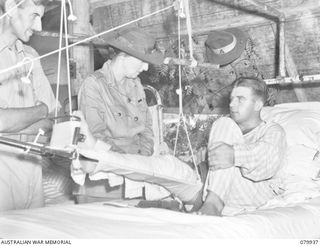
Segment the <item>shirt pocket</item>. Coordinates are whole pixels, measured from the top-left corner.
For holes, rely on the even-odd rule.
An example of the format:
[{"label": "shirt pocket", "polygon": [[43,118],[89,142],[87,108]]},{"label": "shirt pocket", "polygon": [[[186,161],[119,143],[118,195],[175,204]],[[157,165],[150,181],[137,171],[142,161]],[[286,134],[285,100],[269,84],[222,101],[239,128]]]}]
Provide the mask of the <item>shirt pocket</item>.
[{"label": "shirt pocket", "polygon": [[127,135],[128,131],[130,131],[130,121],[131,123],[130,117],[126,108],[122,105],[111,105],[110,108],[113,118],[112,122],[110,119],[106,119],[108,126],[111,130],[113,136],[122,137]]},{"label": "shirt pocket", "polygon": [[124,107],[126,106],[120,105],[112,105],[111,107],[110,105],[111,112],[116,122],[117,121],[127,121],[129,117],[128,112],[128,110]]}]

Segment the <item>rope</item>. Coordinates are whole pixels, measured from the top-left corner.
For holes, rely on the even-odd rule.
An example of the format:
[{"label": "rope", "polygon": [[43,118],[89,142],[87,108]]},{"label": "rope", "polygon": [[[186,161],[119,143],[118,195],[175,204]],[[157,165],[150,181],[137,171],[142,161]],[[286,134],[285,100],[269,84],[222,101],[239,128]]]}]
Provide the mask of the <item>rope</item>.
[{"label": "rope", "polygon": [[184,4],[186,19],[186,24],[188,36],[189,45],[190,59],[191,60],[195,60],[193,54],[193,46],[192,33],[192,29],[190,13],[189,6],[189,1],[187,0],[182,0]]},{"label": "rope", "polygon": [[[167,10],[175,6],[175,4],[171,5],[159,10],[118,26],[94,35],[69,45],[68,40],[67,20],[66,9],[65,5],[67,0],[62,0],[61,5],[60,32],[59,49],[53,51],[37,57],[32,59],[29,61],[22,64],[17,64],[6,69],[0,70],[0,75],[7,72],[15,69],[23,65],[29,64],[54,54],[59,53],[58,62],[57,80],[56,99],[55,122],[56,124],[58,103],[59,89],[61,70],[61,52],[66,50],[67,68],[68,89],[69,107],[70,113],[72,112],[71,97],[71,83],[70,78],[69,55],[69,49],[77,45],[84,43],[108,33],[139,21],[162,12]],[[192,148],[191,143],[187,129],[185,118],[183,114],[182,97],[181,64],[179,66],[179,119],[178,126],[175,143],[174,152],[175,154],[176,149],[180,125],[180,119],[182,118],[188,141],[188,144],[190,148],[193,162],[196,170],[197,176],[199,180],[199,175]],[[191,27],[190,14],[188,4],[188,0],[180,0],[180,6],[184,5],[184,9],[186,12],[190,54],[190,59],[194,59],[193,56],[192,37],[191,33],[192,31]],[[181,8],[179,8],[178,25],[179,58],[181,60],[181,42],[180,38],[181,36],[181,26],[180,22]],[[24,2],[25,0],[21,1],[21,2],[1,16],[1,19]],[[63,22],[65,29],[65,47],[62,47],[63,27]],[[71,12],[71,19],[77,18]]]},{"label": "rope", "polygon": [[[176,155],[176,151],[179,134],[180,125],[181,115],[183,114],[182,101],[182,94],[181,75],[181,66],[180,64],[178,65],[179,71],[179,87],[178,91],[179,99],[179,117],[177,125],[177,129],[175,141],[174,150],[174,156]],[[180,60],[181,58],[181,50],[180,31],[180,20],[181,10],[180,6],[178,10],[178,56]]]},{"label": "rope", "polygon": [[[33,69],[34,63],[32,62],[27,74],[25,77],[21,77],[21,81],[26,84],[30,84],[31,82],[30,77]],[[20,62],[24,65],[28,62],[26,61],[30,61],[32,59],[29,57],[24,57],[22,61]]]},{"label": "rope", "polygon": [[[131,21],[115,27],[105,31],[99,33],[79,41],[69,45],[68,48],[71,48],[77,45],[84,43],[86,43],[91,40],[101,36],[108,33],[116,30],[134,23],[149,17],[165,11],[175,6],[174,5],[174,4],[171,5],[166,7],[162,9],[158,10],[154,12],[143,16]],[[66,50],[66,47],[63,47],[45,54],[41,56],[36,57],[31,60],[30,63],[44,58],[57,53],[61,50],[61,51]],[[21,64],[18,64],[5,69],[4,69],[0,71],[0,75],[7,72],[15,69],[21,66]]]},{"label": "rope", "polygon": [[[181,68],[181,64],[178,65],[179,71],[179,87],[178,91],[179,99],[179,119],[177,125],[177,129],[175,142],[174,149],[174,155],[176,154],[176,150],[179,133],[180,125],[182,119],[184,128],[187,137],[188,143],[189,148],[191,153],[193,163],[195,168],[197,179],[200,180],[200,177],[194,155],[193,150],[188,131],[185,117],[183,113],[183,103],[182,96],[183,98],[182,89],[182,79]],[[180,61],[181,59],[181,26],[180,17],[183,15],[182,10],[186,10],[186,6],[183,7],[183,4],[188,4],[188,0],[180,0],[180,6],[178,10],[178,57]],[[188,32],[189,40],[189,45],[192,41],[191,34],[191,32]],[[187,20],[189,17],[189,23],[191,26],[190,18],[190,14],[186,14]],[[191,49],[189,54],[194,54],[191,51]],[[192,56],[190,55],[190,59],[192,57],[193,59],[193,55]],[[191,47],[192,49],[192,44]],[[191,38],[191,42],[190,41]]]},{"label": "rope", "polygon": [[61,55],[62,51],[61,46],[62,48],[63,29],[63,24],[62,26],[63,21],[64,5],[62,1],[61,3],[61,11],[60,19],[59,44],[58,62],[57,80],[56,83],[56,98],[55,115],[55,125],[57,122],[58,111],[58,107],[59,101],[58,102],[59,95],[60,80],[61,66]]},{"label": "rope", "polygon": [[[68,33],[68,28],[67,15],[65,3],[66,3],[65,0],[61,1],[64,5],[64,13],[63,11],[64,21],[65,39],[66,55],[67,75],[68,91],[69,109],[69,114],[72,115],[72,105],[71,88],[70,69],[69,52]],[[71,5],[70,5],[70,9],[72,9]],[[70,3],[71,4],[70,0],[69,1],[69,5]],[[58,100],[58,98],[55,99]]]}]

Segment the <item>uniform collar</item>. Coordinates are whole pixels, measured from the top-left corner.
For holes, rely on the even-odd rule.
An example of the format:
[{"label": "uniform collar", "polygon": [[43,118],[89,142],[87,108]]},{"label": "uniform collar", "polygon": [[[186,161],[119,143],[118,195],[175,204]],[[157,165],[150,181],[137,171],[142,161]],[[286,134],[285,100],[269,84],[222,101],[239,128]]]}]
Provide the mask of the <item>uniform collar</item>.
[{"label": "uniform collar", "polygon": [[105,62],[102,67],[100,71],[102,72],[107,79],[107,83],[112,86],[114,86],[116,83],[115,77],[114,76],[113,71],[112,71],[110,66],[111,60],[109,60]]},{"label": "uniform collar", "polygon": [[[19,53],[24,51],[23,47],[23,43],[19,40],[16,40],[16,41],[14,46],[16,51]],[[6,40],[0,39],[0,51],[2,51],[7,48],[9,48],[8,44],[4,41]]]},{"label": "uniform collar", "polygon": [[18,40],[17,40],[15,44],[15,46],[17,53],[25,52],[24,51],[24,47],[22,41]]}]

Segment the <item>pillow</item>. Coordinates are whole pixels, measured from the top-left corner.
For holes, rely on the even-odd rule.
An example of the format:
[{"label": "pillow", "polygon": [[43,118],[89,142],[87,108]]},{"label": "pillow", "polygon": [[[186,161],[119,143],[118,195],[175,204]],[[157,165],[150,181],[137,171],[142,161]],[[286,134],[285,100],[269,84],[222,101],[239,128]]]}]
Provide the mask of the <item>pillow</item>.
[{"label": "pillow", "polygon": [[307,102],[303,103],[296,103],[280,104],[274,107],[266,107],[262,109],[261,116],[263,120],[276,122],[282,126],[286,133],[286,137],[288,146],[287,159],[288,162],[284,168],[285,174],[289,176],[294,176],[302,180],[305,179],[311,180],[317,178],[320,168],[320,164],[319,160],[313,160],[317,152],[320,148],[320,102]]},{"label": "pillow", "polygon": [[280,104],[274,107],[266,107],[262,109],[261,115],[262,119],[266,121],[273,121],[281,125],[284,129],[286,133],[288,146],[301,145],[314,149],[320,149],[320,103],[316,102],[317,103],[300,103],[284,104]]},{"label": "pillow", "polygon": [[287,163],[284,167],[283,170],[284,170],[286,174],[293,175],[299,177],[307,178],[309,179],[316,180],[320,177],[318,177],[320,169],[320,162],[319,158],[314,158],[317,152],[316,150],[307,147],[303,145],[294,145],[296,146],[292,146],[288,147],[287,154]]}]

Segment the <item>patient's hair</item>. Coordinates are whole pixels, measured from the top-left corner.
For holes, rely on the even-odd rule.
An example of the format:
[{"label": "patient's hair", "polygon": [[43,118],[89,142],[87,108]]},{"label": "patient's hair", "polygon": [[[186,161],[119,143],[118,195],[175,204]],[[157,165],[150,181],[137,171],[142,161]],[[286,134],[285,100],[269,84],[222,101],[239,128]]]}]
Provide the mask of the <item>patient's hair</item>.
[{"label": "patient's hair", "polygon": [[259,97],[265,105],[267,101],[268,97],[268,88],[266,84],[262,79],[254,77],[240,77],[233,82],[233,88],[240,87],[244,87],[251,88],[253,94]]}]

